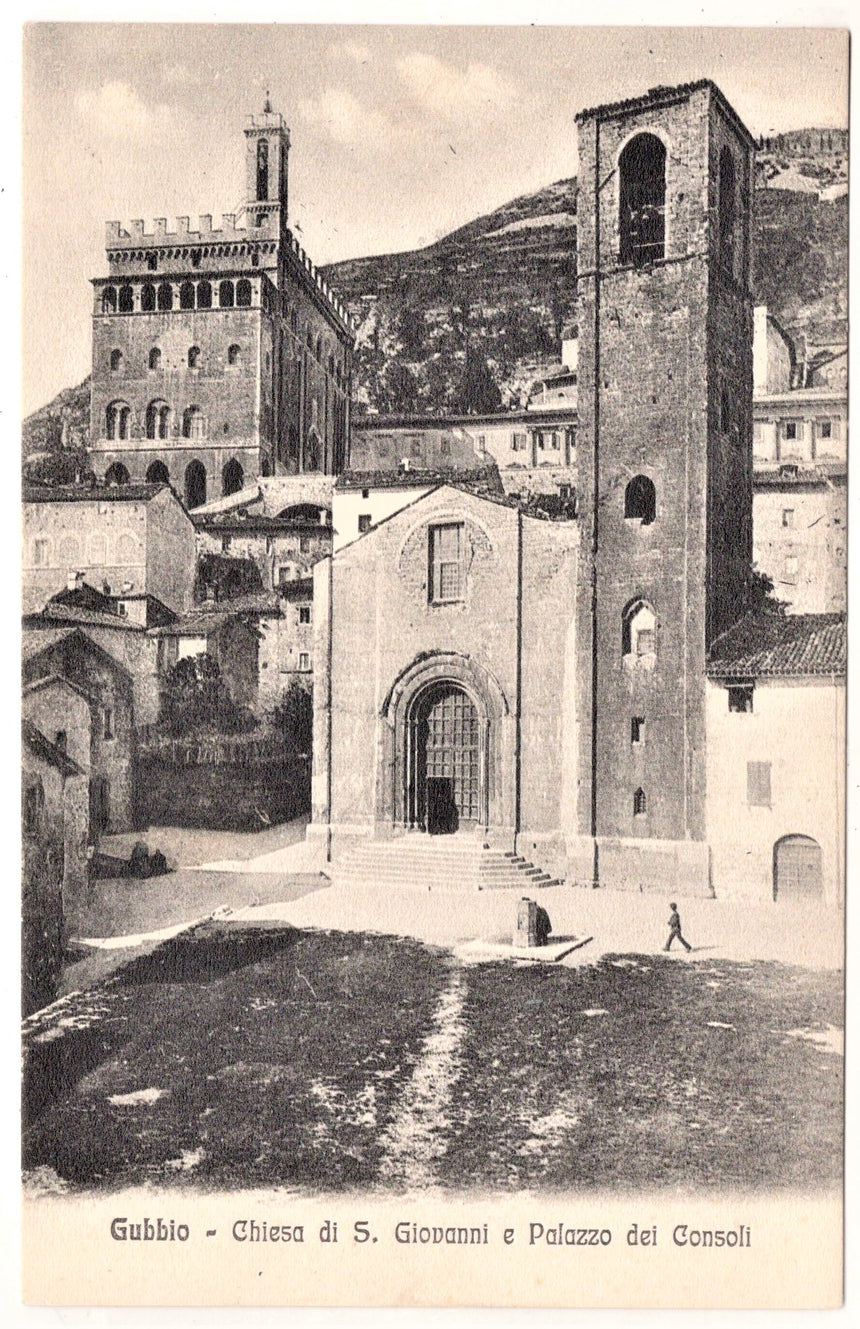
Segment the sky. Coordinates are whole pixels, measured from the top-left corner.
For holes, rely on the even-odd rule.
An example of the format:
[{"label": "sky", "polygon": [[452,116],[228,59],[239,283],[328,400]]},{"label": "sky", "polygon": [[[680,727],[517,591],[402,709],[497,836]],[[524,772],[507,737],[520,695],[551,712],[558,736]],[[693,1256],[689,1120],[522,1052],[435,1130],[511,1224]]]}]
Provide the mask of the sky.
[{"label": "sky", "polygon": [[244,197],[244,119],[261,109],[267,91],[291,130],[289,222],[318,266],[348,257],[416,248],[516,196],[577,172],[575,114],[584,107],[639,94],[654,86],[711,77],[755,135],[804,126],[847,125],[847,38],[835,28],[601,28],[550,26],[430,26],[254,24],[120,24],[32,23],[25,28],[23,75],[23,409],[25,414],[85,377],[90,367],[91,277],[105,274],[104,222],[144,218],[149,232],[155,217],[190,216],[193,230],[201,213],[235,212]]}]

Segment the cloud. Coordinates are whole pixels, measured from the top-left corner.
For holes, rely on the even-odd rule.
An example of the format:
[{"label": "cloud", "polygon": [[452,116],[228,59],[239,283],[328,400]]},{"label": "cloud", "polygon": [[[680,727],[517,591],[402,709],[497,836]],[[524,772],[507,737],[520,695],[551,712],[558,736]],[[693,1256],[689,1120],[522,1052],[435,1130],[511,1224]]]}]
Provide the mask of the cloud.
[{"label": "cloud", "polygon": [[391,134],[393,126],[386,116],[376,110],[367,108],[350,92],[343,88],[328,87],[317,98],[300,100],[299,109],[303,117],[338,143],[350,145],[371,140],[378,142],[383,141]]},{"label": "cloud", "polygon": [[121,81],[112,81],[98,89],[79,93],[75,100],[75,106],[81,118],[97,131],[110,138],[137,138],[163,128],[170,117],[170,109],[165,105],[159,104],[151,108],[144,103],[131,85]]},{"label": "cloud", "polygon": [[424,53],[414,51],[398,60],[396,67],[397,73],[408,95],[430,112],[450,118],[458,118],[465,114],[475,114],[507,105],[514,94],[514,88],[490,66],[479,62],[472,62],[463,70]]}]

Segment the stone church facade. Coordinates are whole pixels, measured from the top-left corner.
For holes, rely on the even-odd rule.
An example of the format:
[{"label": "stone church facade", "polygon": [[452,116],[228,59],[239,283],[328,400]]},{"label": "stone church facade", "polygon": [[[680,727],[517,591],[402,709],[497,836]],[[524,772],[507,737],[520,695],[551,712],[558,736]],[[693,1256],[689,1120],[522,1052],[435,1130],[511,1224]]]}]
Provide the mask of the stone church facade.
[{"label": "stone church facade", "polygon": [[262,115],[250,116],[246,131],[246,199],[242,221],[228,213],[214,229],[211,216],[201,216],[196,232],[189,229],[189,218],[177,218],[177,230],[168,232],[166,219],[156,219],[153,233],[145,232],[143,221],[107,223],[106,248],[108,275],[94,278],[90,452],[98,480],[171,483],[190,509],[242,488],[247,477],[312,472],[335,475],[346,465],[353,333],[346,313],[287,227],[289,134],[282,117],[267,105]]},{"label": "stone church facade", "polygon": [[[441,484],[374,524],[315,567],[315,724],[312,837],[325,840],[327,858],[347,865],[362,844],[452,833],[473,837],[487,850],[525,857],[572,883],[701,895],[719,894],[708,827],[725,837],[716,862],[740,862],[730,845],[736,782],[721,781],[709,759],[710,651],[749,611],[752,552],[753,320],[750,252],[754,141],[714,84],[702,81],[581,113],[579,123],[579,427],[576,519],[528,516],[515,499],[476,494],[464,483]],[[836,899],[842,887],[828,869],[827,896]],[[709,807],[709,777],[721,808]],[[822,741],[839,747],[831,726]]]}]

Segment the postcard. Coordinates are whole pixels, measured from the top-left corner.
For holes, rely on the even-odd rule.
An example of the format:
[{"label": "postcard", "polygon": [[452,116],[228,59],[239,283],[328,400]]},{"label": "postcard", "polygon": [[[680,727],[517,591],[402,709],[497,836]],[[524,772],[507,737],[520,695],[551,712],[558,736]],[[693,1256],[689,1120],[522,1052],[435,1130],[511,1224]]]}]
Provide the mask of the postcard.
[{"label": "postcard", "polygon": [[23,1294],[32,1306],[311,1306],[826,1309],[842,1303],[846,769],[848,34],[834,29],[35,22],[24,30],[24,321],[22,717]]}]

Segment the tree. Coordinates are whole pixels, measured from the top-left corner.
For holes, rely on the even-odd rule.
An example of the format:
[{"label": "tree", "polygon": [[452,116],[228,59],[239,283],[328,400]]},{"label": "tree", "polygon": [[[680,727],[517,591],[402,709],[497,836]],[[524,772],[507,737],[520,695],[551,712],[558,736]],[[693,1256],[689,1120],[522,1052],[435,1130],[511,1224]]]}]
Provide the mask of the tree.
[{"label": "tree", "polygon": [[386,413],[397,415],[415,413],[418,393],[416,378],[407,366],[396,360],[388,363],[383,378],[383,388],[380,397],[380,408]]},{"label": "tree", "polygon": [[275,707],[272,717],[275,729],[282,737],[286,748],[295,754],[308,754],[312,751],[313,735],[313,706],[311,689],[299,682],[294,681],[286,691],[279,705]]},{"label": "tree", "polygon": [[248,708],[236,706],[221,677],[219,665],[213,657],[205,653],[179,660],[170,671],[162,698],[159,724],[171,734],[180,735],[245,732],[255,727],[256,722]]},{"label": "tree", "polygon": [[754,566],[751,570],[750,587],[750,608],[755,612],[766,612],[782,614],[786,612],[787,604],[774,595],[774,580]]},{"label": "tree", "polygon": [[467,354],[464,368],[457,393],[459,410],[468,414],[489,414],[501,409],[501,392],[484,356],[471,349]]}]

